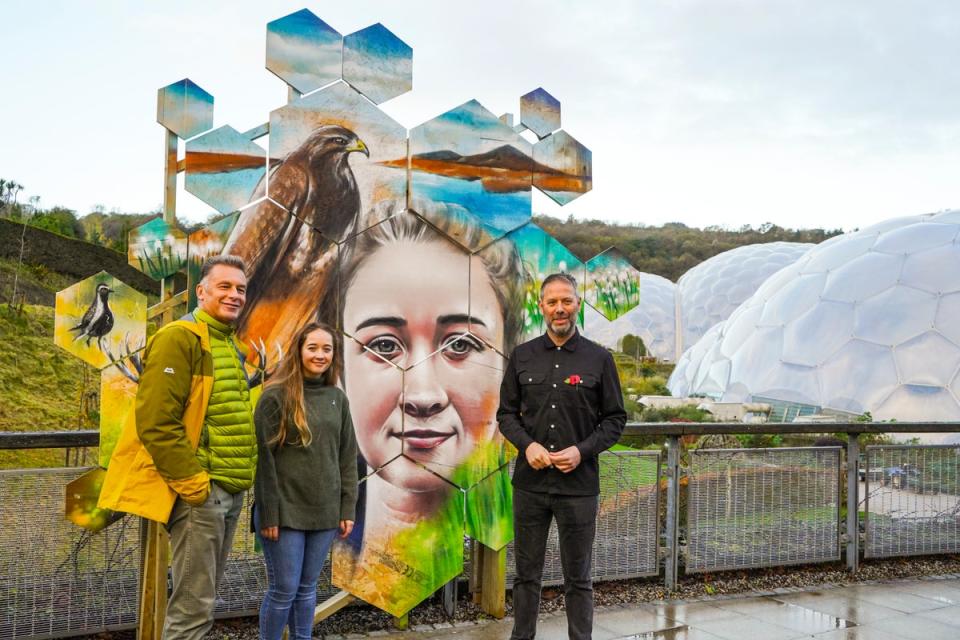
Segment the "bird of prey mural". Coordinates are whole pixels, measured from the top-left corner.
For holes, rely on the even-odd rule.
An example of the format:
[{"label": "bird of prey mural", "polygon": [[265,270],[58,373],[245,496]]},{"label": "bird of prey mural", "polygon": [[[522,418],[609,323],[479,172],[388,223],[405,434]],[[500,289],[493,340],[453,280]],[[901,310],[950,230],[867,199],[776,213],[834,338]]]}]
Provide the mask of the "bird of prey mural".
[{"label": "bird of prey mural", "polygon": [[351,130],[339,125],[325,125],[319,127],[261,181],[250,200],[255,201],[267,194],[265,181],[269,183],[269,198],[242,213],[222,253],[236,255],[247,261],[249,279],[246,305],[238,324],[239,333],[247,342],[285,345],[295,329],[315,316],[318,292],[322,289],[336,259],[336,242],[350,235],[356,225],[361,208],[361,198],[348,156],[356,151],[369,157],[369,150],[363,141]]},{"label": "bird of prey mural", "polygon": [[108,299],[112,290],[107,284],[99,284],[96,289],[93,300],[84,313],[79,323],[69,329],[77,332],[73,342],[85,339],[85,343],[88,347],[91,340],[97,340],[97,345],[101,352],[107,353],[104,343],[104,338],[114,327],[114,316],[108,305]]}]

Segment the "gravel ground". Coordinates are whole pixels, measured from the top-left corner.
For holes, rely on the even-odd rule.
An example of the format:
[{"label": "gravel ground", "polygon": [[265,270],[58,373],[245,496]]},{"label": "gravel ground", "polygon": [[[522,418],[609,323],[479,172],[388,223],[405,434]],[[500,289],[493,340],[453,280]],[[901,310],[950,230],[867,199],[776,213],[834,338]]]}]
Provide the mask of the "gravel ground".
[{"label": "gravel ground", "polygon": [[[673,600],[752,592],[765,592],[786,588],[802,588],[953,574],[960,574],[960,555],[873,560],[863,564],[855,577],[847,573],[844,565],[837,563],[694,575],[681,578],[678,590],[669,597]],[[349,606],[323,622],[314,630],[317,636],[357,634],[384,635],[395,629],[392,617],[368,605]],[[668,595],[659,579],[647,578],[595,584],[595,603],[597,607],[621,604],[638,604],[667,599]],[[453,618],[447,616],[437,599],[430,599],[409,613],[410,628],[477,622],[489,618],[462,593]],[[208,637],[212,640],[255,640],[257,636],[257,618],[238,618],[218,622]],[[545,588],[541,608],[544,614],[564,609],[564,598],[559,588]],[[81,640],[134,640],[135,634],[132,630],[85,636]],[[507,615],[513,613],[508,592]]]}]

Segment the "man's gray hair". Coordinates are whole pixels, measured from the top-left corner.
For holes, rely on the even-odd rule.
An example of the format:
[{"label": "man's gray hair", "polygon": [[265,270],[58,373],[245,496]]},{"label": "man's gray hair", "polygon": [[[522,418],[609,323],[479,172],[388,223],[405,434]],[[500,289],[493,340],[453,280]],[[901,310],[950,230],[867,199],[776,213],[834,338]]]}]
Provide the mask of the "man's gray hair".
[{"label": "man's gray hair", "polygon": [[542,282],[540,288],[540,299],[542,300],[545,287],[552,282],[561,281],[570,284],[578,301],[580,298],[576,278],[570,274],[562,272],[549,274]]},{"label": "man's gray hair", "polygon": [[215,266],[222,265],[238,269],[246,273],[246,265],[243,259],[238,256],[225,254],[221,255],[212,256],[206,259],[201,268],[200,278],[200,282],[203,283],[210,272]]}]

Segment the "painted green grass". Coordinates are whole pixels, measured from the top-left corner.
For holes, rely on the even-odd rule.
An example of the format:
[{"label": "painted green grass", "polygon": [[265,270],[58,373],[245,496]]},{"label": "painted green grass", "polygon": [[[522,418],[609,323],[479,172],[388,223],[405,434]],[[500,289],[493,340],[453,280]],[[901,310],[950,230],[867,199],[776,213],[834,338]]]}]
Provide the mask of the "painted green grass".
[{"label": "painted green grass", "polygon": [[[0,405],[0,431],[41,431],[87,429],[96,428],[98,418],[96,411],[100,380],[98,372],[53,344],[54,311],[52,307],[25,304],[21,313],[2,304],[0,308],[0,334],[7,345],[0,352],[0,393],[4,400]],[[63,466],[65,462],[64,450],[22,450],[18,451],[0,451],[0,469],[47,467]],[[78,415],[85,393],[92,424],[83,422]],[[96,460],[95,452],[87,450],[88,465]]]}]

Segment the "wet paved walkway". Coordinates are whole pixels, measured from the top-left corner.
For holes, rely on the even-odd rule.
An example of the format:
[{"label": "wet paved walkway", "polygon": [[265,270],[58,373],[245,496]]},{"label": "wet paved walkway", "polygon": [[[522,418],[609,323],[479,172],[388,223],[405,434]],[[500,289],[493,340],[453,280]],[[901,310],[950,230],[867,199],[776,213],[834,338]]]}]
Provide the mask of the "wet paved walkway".
[{"label": "wet paved walkway", "polygon": [[[602,608],[595,612],[594,640],[609,640],[623,638],[642,640],[791,640],[795,638],[815,638],[824,640],[960,640],[960,578],[952,577],[821,588],[764,595],[752,595]],[[446,638],[461,640],[507,640],[513,620],[506,620],[442,629],[417,629],[401,634],[390,634],[391,639],[420,640]],[[562,614],[542,616],[538,626],[538,640],[566,639],[566,618]]]}]

